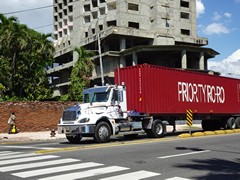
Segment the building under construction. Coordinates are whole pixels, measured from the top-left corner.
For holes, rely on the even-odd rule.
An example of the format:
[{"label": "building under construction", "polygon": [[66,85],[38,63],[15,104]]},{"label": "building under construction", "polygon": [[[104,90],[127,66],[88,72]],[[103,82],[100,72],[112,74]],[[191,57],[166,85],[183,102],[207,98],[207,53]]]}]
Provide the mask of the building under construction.
[{"label": "building under construction", "polygon": [[145,63],[170,67],[194,70],[208,72],[207,63],[208,59],[215,57],[218,53],[212,49],[203,47],[209,43],[206,38],[198,37],[196,27],[196,0],[94,0],[54,0],[54,34],[56,54],[55,55],[55,62],[52,67],[48,70],[48,74],[51,78],[51,82],[54,89],[54,96],[65,94],[68,90],[69,80],[72,68],[77,59],[77,54],[73,52],[74,48],[82,46],[91,51],[97,52],[94,57],[95,68],[92,74],[92,83],[100,85],[104,83],[112,83],[115,68]]}]

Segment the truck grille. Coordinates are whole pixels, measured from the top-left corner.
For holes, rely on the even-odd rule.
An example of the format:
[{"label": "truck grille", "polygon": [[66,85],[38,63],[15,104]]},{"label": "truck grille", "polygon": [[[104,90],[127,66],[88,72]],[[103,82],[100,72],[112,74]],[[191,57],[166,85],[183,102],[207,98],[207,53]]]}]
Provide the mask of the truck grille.
[{"label": "truck grille", "polygon": [[65,121],[75,121],[76,119],[76,111],[64,111],[63,114],[62,120]]}]

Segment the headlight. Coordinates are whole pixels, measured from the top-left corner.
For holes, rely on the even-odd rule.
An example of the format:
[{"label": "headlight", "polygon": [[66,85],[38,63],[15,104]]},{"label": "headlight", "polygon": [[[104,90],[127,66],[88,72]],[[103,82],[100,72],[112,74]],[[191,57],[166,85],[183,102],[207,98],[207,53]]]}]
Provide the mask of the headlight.
[{"label": "headlight", "polygon": [[88,118],[84,118],[80,120],[79,119],[79,123],[86,123],[90,121],[90,119]]}]

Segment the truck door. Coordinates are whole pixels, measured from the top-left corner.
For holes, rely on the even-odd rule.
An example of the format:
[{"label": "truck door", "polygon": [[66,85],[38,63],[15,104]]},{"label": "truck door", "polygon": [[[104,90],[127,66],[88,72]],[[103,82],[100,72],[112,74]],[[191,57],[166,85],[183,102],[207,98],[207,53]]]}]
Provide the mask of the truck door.
[{"label": "truck door", "polygon": [[127,104],[126,93],[125,89],[121,88],[119,88],[117,94],[118,92],[118,103],[121,109],[122,117],[125,118],[127,117]]}]

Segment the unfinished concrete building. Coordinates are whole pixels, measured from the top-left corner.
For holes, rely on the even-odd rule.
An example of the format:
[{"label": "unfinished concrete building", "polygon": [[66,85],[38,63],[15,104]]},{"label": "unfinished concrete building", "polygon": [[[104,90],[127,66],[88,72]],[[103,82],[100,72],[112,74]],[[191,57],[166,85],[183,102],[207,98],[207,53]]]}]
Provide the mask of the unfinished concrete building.
[{"label": "unfinished concrete building", "polygon": [[[93,84],[113,83],[113,70],[118,67],[130,66],[138,64],[146,63],[170,67],[203,71],[207,72],[207,60],[214,57],[219,53],[211,49],[202,47],[208,44],[208,40],[205,38],[198,37],[196,28],[196,0],[77,0],[54,0],[54,33],[56,53],[55,56],[55,62],[50,70],[48,70],[48,74],[52,77],[52,84],[54,88],[54,95],[61,95],[67,92],[71,70],[77,57],[73,50],[76,47],[85,47],[86,49],[98,52],[94,58],[95,68],[92,74]],[[105,77],[101,79],[101,74]]]}]

